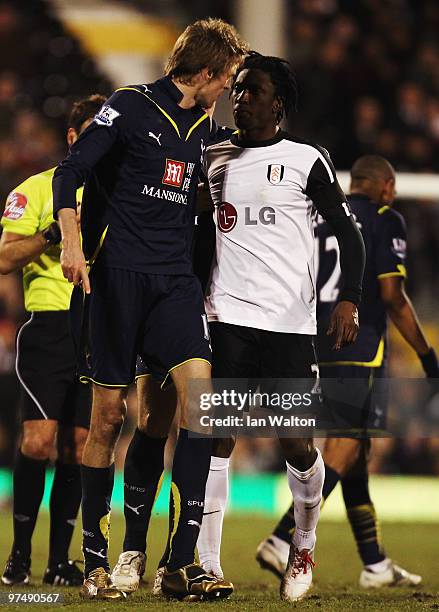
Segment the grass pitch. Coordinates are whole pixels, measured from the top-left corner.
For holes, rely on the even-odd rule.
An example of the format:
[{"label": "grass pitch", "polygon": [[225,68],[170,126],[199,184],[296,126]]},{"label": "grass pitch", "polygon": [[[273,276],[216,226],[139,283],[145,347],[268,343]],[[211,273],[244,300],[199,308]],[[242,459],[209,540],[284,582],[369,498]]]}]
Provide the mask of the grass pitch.
[{"label": "grass pitch", "polygon": [[[49,523],[47,514],[42,514],[37,525],[33,543],[32,568],[32,584],[26,588],[0,587],[0,610],[54,610],[62,606],[42,604],[5,604],[5,596],[11,592],[26,591],[46,593],[61,593],[64,599],[62,607],[72,611],[92,609],[106,612],[116,608],[118,612],[148,610],[182,610],[190,606],[200,611],[204,605],[210,612],[239,610],[245,612],[284,610],[295,608],[307,611],[332,612],[347,611],[364,612],[409,612],[421,610],[439,610],[439,530],[435,525],[409,524],[384,524],[382,529],[384,542],[389,555],[404,567],[423,576],[423,585],[414,589],[385,589],[366,592],[357,587],[361,567],[348,524],[322,522],[319,526],[314,587],[310,598],[296,604],[287,604],[279,600],[277,579],[269,573],[261,570],[254,560],[256,546],[270,531],[273,521],[256,516],[226,518],[223,541],[223,566],[226,576],[234,582],[236,591],[230,600],[218,602],[187,604],[153,598],[149,591],[164,541],[167,523],[163,518],[153,518],[150,530],[146,579],[148,583],[124,602],[82,602],[78,596],[78,589],[46,588],[41,585],[41,578],[47,559]],[[12,538],[10,514],[4,512],[0,519],[0,546],[2,567],[9,552]],[[111,562],[114,563],[120,551],[123,534],[123,516],[113,515],[111,527]],[[71,558],[80,557],[80,532],[77,527],[71,550]]]}]

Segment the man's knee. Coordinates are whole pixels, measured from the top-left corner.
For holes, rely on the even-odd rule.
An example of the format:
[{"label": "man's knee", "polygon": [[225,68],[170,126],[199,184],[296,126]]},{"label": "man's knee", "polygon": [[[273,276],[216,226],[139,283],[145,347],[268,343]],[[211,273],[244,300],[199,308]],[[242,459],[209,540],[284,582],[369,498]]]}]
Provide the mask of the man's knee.
[{"label": "man's knee", "polygon": [[236,442],[236,437],[231,437],[229,438],[215,438],[213,441],[212,455],[216,457],[226,458],[230,457],[234,449]]},{"label": "man's knee", "polygon": [[92,414],[90,426],[89,438],[96,442],[107,443],[113,442],[117,439],[123,424],[126,412],[126,404],[125,399],[126,391],[121,389],[113,390],[100,391],[94,391]]},{"label": "man's knee", "polygon": [[73,427],[69,428],[60,428],[58,436],[58,459],[64,463],[71,464],[82,464],[82,459],[83,451],[88,435],[88,430],[82,427]]},{"label": "man's knee", "polygon": [[23,436],[21,446],[21,452],[26,456],[36,460],[45,460],[50,458],[54,450],[54,446],[56,433],[56,424],[49,421],[32,421],[30,425],[29,422],[25,422],[23,429]]},{"label": "man's knee", "polygon": [[167,437],[174,418],[177,402],[175,389],[173,385],[165,390],[161,389],[159,384],[150,376],[146,376],[138,380],[137,384],[138,406],[138,429],[146,435],[150,437],[162,438]]},{"label": "man's knee", "polygon": [[328,438],[326,441],[323,456],[325,464],[330,467],[343,477],[356,466],[362,460],[363,454],[363,449],[364,445],[362,440],[350,438]]}]

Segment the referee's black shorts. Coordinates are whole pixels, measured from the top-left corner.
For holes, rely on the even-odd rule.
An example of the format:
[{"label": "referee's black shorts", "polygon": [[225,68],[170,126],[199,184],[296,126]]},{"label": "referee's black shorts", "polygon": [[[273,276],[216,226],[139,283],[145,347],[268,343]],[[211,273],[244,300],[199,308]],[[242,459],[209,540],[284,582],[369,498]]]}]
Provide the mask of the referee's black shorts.
[{"label": "referee's black shorts", "polygon": [[21,417],[23,421],[49,419],[57,420],[62,425],[88,428],[90,420],[91,398],[89,386],[80,383],[77,374],[76,356],[70,330],[69,311],[32,312],[30,319],[22,325],[17,334],[16,347],[17,351],[16,370],[22,388]]},{"label": "referee's black shorts", "polygon": [[136,358],[138,354],[147,366],[150,373],[164,386],[170,381],[169,373],[175,368],[192,359],[211,362],[210,339],[200,283],[194,275],[154,275],[96,265],[90,276],[92,288],[88,312],[89,371],[82,376],[102,386],[121,387],[130,385],[134,380],[136,372]]}]

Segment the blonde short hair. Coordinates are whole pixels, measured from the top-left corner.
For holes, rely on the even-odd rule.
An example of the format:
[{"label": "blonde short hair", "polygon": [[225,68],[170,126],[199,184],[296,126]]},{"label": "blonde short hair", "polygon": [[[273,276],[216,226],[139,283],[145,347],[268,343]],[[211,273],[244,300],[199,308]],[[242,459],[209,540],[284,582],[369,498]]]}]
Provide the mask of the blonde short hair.
[{"label": "blonde short hair", "polygon": [[207,18],[195,22],[187,27],[177,40],[165,67],[165,74],[182,82],[188,83],[201,70],[205,68],[209,69],[213,77],[224,72],[234,65],[239,63],[249,48],[248,44],[241,38],[235,27],[220,19],[214,18]]}]

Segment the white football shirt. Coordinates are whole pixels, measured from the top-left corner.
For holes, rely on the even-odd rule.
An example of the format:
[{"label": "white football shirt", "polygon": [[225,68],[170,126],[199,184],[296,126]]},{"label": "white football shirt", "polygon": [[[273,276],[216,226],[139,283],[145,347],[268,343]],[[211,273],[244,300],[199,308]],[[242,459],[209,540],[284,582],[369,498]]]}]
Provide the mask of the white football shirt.
[{"label": "white football shirt", "polygon": [[206,312],[210,322],[217,321],[277,332],[308,334],[316,334],[316,287],[314,263],[314,237],[312,223],[320,193],[328,200],[330,208],[345,216],[349,214],[331,162],[325,150],[310,144],[293,140],[284,132],[279,131],[272,140],[261,143],[246,143],[245,147],[239,144],[236,134],[226,141],[207,147],[204,164],[215,209],[216,239],[216,250],[206,293]]}]

